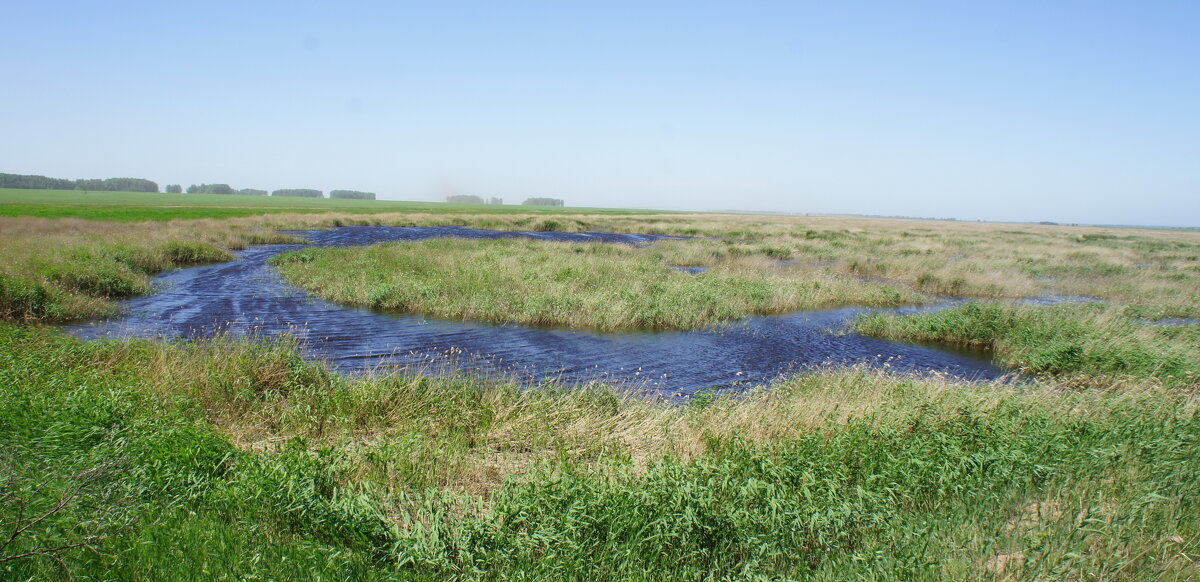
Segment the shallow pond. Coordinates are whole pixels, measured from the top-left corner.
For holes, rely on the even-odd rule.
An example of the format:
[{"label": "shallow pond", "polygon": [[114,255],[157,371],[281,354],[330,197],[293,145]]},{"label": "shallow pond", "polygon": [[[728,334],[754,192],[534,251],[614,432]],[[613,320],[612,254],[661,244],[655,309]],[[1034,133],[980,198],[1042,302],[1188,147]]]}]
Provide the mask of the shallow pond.
[{"label": "shallow pond", "polygon": [[[812,366],[865,362],[903,372],[936,372],[970,380],[997,378],[1003,374],[984,354],[890,342],[843,332],[845,325],[866,309],[850,308],[750,318],[737,323],[700,331],[608,334],[438,320],[412,315],[384,314],[330,304],[285,283],[266,259],[303,245],[265,245],[238,252],[234,262],[183,269],[156,277],[156,293],[125,302],[126,313],[118,318],[66,328],[82,338],[119,337],[207,337],[220,330],[269,336],[289,332],[299,337],[309,354],[328,360],[337,369],[352,373],[406,366],[429,366],[435,370],[445,365],[513,376],[528,382],[557,377],[570,382],[605,381],[639,385],[670,394],[689,394],[701,388],[760,384],[797,369]],[[303,233],[314,246],[347,246],[448,236],[485,239],[519,237],[578,242],[645,244],[665,237],[598,233],[522,233],[443,227],[347,227]],[[912,312],[930,308],[905,308],[883,311]]]}]

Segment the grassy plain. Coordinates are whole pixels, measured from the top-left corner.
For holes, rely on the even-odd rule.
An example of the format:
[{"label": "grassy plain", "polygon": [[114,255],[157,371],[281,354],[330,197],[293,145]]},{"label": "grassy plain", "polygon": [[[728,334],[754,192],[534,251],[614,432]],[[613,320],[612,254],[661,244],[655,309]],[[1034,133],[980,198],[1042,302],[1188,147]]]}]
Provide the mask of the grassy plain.
[{"label": "grassy plain", "polygon": [[[212,220],[131,198],[125,221],[0,217],[0,347],[0,579],[312,579],[944,579],[1193,580],[1200,575],[1200,384],[1194,379],[1200,326],[1149,327],[1140,318],[1200,316],[1200,232],[827,218],[667,214],[503,213],[490,206],[463,214],[452,208],[374,214],[285,212]],[[148,291],[151,273],[221,259],[246,244],[288,240],[276,231],[351,224],[444,225],[520,230],[606,231],[706,236],[716,240],[628,249],[630,264],[708,266],[711,272],[770,266],[795,281],[882,279],[903,293],[950,294],[989,300],[914,319],[868,318],[858,325],[876,335],[994,345],[1000,358],[1039,373],[1034,383],[964,385],[941,378],[910,378],[858,367],[811,371],[741,395],[701,395],[685,405],[657,402],[606,386],[518,386],[504,379],[431,374],[425,369],[379,378],[345,378],[300,357],[295,344],[226,337],[185,342],[121,341],[80,342],[38,324],[107,313],[116,299]],[[1107,304],[1027,307],[992,301],[1042,294],[1092,295]]]},{"label": "grassy plain", "polygon": [[519,205],[481,205],[402,201],[200,194],[181,194],[130,192],[98,192],[15,189],[0,188],[0,216],[23,216],[49,218],[78,218],[96,220],[128,222],[149,220],[164,221],[177,219],[226,218],[272,214],[323,213],[336,212],[356,214],[399,213],[476,214],[552,214],[575,213],[600,214],[656,214],[660,211],[523,206]]},{"label": "grassy plain", "polygon": [[[442,318],[591,329],[604,331],[633,330],[693,329],[750,316],[847,305],[896,306],[921,302],[925,296],[834,273],[802,273],[772,257],[773,247],[728,241],[670,240],[639,248],[623,245],[512,240],[433,239],[349,248],[304,249],[277,256],[271,260],[289,282],[336,302],[389,311],[420,313]],[[709,270],[693,276],[671,266],[704,264]]]}]

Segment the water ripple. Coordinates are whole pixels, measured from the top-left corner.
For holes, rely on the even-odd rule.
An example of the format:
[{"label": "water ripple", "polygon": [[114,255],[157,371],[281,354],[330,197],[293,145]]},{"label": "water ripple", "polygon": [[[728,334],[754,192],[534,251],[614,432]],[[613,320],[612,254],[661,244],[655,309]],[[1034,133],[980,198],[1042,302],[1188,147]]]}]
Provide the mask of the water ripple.
[{"label": "water ripple", "polygon": [[[650,390],[688,394],[702,388],[760,384],[806,366],[866,363],[903,372],[939,373],[970,380],[997,378],[1004,373],[980,355],[932,347],[890,342],[840,331],[857,315],[869,310],[849,308],[750,318],[734,324],[697,331],[611,334],[439,320],[413,315],[384,314],[334,305],[286,284],[266,259],[302,245],[263,245],[239,252],[234,262],[178,270],[155,278],[157,293],[124,302],[124,316],[65,329],[81,338],[122,337],[202,338],[224,330],[270,336],[288,332],[298,336],[307,352],[348,373],[430,366],[449,361],[462,368],[512,376],[530,383],[553,377],[573,382],[602,381],[639,385]],[[523,237],[575,242],[645,244],[668,237],[604,233],[554,233],[510,232],[444,227],[347,227],[302,233],[316,246],[348,246],[449,236],[484,239]],[[881,311],[912,312],[916,307]]]}]

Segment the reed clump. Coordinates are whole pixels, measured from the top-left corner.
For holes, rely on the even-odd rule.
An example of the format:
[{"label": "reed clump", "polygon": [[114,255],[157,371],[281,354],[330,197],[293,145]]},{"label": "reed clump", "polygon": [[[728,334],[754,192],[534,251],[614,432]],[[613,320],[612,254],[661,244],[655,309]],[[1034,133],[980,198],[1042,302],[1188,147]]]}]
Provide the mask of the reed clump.
[{"label": "reed clump", "polygon": [[999,361],[1008,366],[1035,374],[1062,379],[1075,376],[1153,378],[1169,384],[1194,383],[1200,379],[1200,326],[1164,327],[1130,319],[1119,308],[1100,304],[1063,304],[1047,306],[1028,306],[1000,303],[972,302],[953,308],[930,313],[902,316],[875,313],[858,317],[854,329],[862,334],[900,341],[939,342],[992,349]]},{"label": "reed clump", "polygon": [[148,293],[151,289],[150,279],[154,274],[181,267],[233,260],[231,252],[251,244],[298,241],[295,237],[278,234],[251,223],[210,220],[162,223],[114,223],[67,219],[0,218],[0,229],[6,243],[0,249],[0,319],[23,321],[67,321],[107,315],[114,311],[114,301]]}]

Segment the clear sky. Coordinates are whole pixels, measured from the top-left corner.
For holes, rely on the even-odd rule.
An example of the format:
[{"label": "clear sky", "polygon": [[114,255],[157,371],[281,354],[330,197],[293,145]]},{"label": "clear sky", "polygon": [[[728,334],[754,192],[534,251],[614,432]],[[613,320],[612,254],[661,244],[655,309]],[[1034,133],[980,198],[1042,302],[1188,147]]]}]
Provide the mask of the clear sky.
[{"label": "clear sky", "polygon": [[0,53],[4,139],[0,140],[0,171],[68,178],[145,177],[164,184],[228,183],[237,188],[338,188],[374,191],[387,199],[438,200],[448,193],[500,196],[511,204],[532,196],[563,197],[568,205],[901,215],[977,219],[1200,226],[1200,1],[710,2],[221,2],[73,2],[17,0],[4,3]]}]

